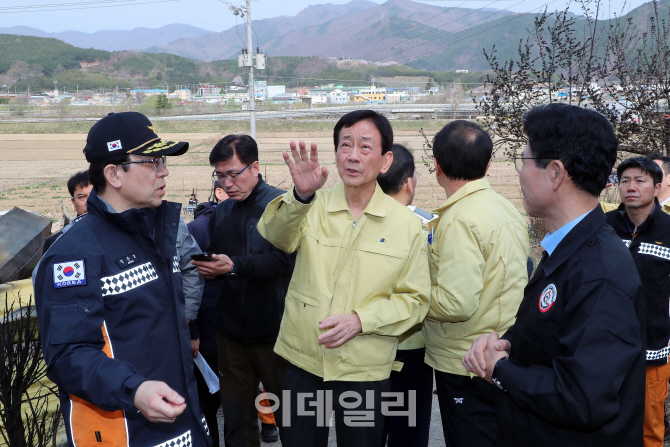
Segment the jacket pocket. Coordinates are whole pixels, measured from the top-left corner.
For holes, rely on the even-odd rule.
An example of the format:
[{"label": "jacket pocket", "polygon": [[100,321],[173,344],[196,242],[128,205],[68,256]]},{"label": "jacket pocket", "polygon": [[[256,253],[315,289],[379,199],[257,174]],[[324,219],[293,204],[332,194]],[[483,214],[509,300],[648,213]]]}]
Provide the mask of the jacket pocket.
[{"label": "jacket pocket", "polygon": [[385,244],[381,243],[376,244],[366,243],[359,243],[356,248],[361,251],[368,253],[399,259],[403,260],[407,260],[409,256],[409,250],[404,250],[385,246]]},{"label": "jacket pocket", "polygon": [[50,307],[50,327],[49,344],[60,344],[77,343],[85,341],[86,337],[86,332],[81,329],[85,324],[85,318],[86,310],[82,302],[77,301],[67,304],[52,304]]},{"label": "jacket pocket", "polygon": [[325,302],[325,295],[315,290],[293,281],[290,286],[286,297],[284,313],[279,334],[279,339],[294,350],[310,356],[315,356],[319,348],[318,341],[319,331],[319,321],[325,318],[328,307]]},{"label": "jacket pocket", "polygon": [[306,305],[319,308],[321,303],[326,303],[328,297],[323,293],[299,283],[292,281],[290,284],[287,295],[292,297]]}]

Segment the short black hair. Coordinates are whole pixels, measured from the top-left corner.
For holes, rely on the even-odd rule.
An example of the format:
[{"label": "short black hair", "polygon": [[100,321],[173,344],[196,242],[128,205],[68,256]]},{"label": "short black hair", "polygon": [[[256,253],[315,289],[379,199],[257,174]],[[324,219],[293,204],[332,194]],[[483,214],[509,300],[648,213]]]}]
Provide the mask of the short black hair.
[{"label": "short black hair", "polygon": [[484,177],[493,152],[493,145],[490,136],[477,124],[469,121],[461,120],[455,120],[446,125],[435,136],[432,149],[434,157],[447,178],[454,180],[475,180]]},{"label": "short black hair", "polygon": [[209,163],[213,166],[219,162],[225,162],[233,158],[235,154],[243,164],[248,165],[258,160],[258,147],[256,142],[251,136],[242,134],[232,134],[224,137],[214,146],[209,156]]},{"label": "short black hair", "polygon": [[620,180],[624,171],[630,168],[640,168],[642,172],[651,176],[654,186],[661,183],[664,175],[662,170],[650,157],[633,157],[625,160],[618,165],[617,170],[617,175]]},{"label": "short black hair", "polygon": [[67,187],[71,197],[74,197],[75,190],[78,186],[83,188],[90,184],[89,175],[89,171],[81,171],[71,176],[67,183]]},{"label": "short black hair", "polygon": [[386,117],[372,110],[357,110],[346,114],[339,119],[335,126],[333,135],[335,150],[338,149],[340,132],[343,128],[348,128],[363,120],[368,120],[372,122],[381,135],[382,145],[382,155],[388,152],[391,148],[393,144],[393,132],[391,124]]},{"label": "short black hair", "polygon": [[108,159],[96,161],[90,163],[88,172],[89,176],[90,184],[92,184],[97,194],[101,194],[105,192],[107,184],[107,181],[104,175],[104,170],[107,165],[120,165],[124,171],[128,171],[130,165],[121,165],[130,160],[130,154],[125,153]]},{"label": "short black hair", "polygon": [[377,180],[383,192],[388,195],[395,195],[401,190],[407,179],[413,177],[415,173],[415,166],[414,157],[411,151],[401,144],[393,144],[391,151],[393,154],[393,161],[386,173],[378,175]]},{"label": "short black hair", "polygon": [[564,165],[568,175],[577,187],[590,195],[597,197],[606,185],[616,159],[618,142],[610,122],[601,114],[595,111],[576,106],[559,103],[553,103],[535,107],[523,115],[523,127],[528,139],[532,157],[536,158],[535,163],[538,168],[546,168],[551,160],[560,160]]},{"label": "short black hair", "polygon": [[670,157],[663,155],[656,151],[654,151],[647,154],[646,157],[652,160],[657,161],[661,161],[663,173],[666,175],[670,174]]}]

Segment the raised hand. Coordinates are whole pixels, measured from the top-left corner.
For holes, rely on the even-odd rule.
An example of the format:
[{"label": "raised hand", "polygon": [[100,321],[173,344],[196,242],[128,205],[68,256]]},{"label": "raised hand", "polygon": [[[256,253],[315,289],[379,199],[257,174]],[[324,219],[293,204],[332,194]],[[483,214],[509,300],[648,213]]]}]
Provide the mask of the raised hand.
[{"label": "raised hand", "polygon": [[317,144],[311,143],[310,154],[308,155],[304,141],[299,141],[299,153],[295,141],[290,141],[291,154],[294,161],[291,160],[287,152],[283,152],[283,157],[290,171],[297,195],[302,199],[307,200],[319,189],[325,184],[328,176],[328,171],[325,166],[321,167],[318,161]]}]

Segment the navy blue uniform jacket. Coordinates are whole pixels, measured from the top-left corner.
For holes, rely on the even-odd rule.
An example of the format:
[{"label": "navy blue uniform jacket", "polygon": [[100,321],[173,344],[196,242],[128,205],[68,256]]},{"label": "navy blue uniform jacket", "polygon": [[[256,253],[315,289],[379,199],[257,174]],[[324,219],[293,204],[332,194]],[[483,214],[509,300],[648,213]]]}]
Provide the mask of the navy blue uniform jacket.
[{"label": "navy blue uniform jacket", "polygon": [[288,254],[272,245],[259,234],[256,226],[268,203],[286,192],[268,185],[259,174],[259,181],[245,201],[237,202],[228,199],[217,205],[209,221],[209,233],[210,239],[209,252],[228,255],[234,263],[236,274],[223,276],[221,290],[218,302],[217,329],[220,334],[242,344],[269,343],[276,340],[284,310],[285,299],[295,263],[296,254]]},{"label": "navy blue uniform jacket", "polygon": [[500,400],[498,419],[499,446],[561,446],[618,446],[635,447],[643,445],[642,426],[644,414],[645,374],[645,320],[642,290],[637,270],[628,250],[610,226],[605,223],[605,216],[599,205],[568,233],[549,257],[545,255],[525,290],[515,323],[503,337],[511,342],[510,360],[500,363],[496,374],[506,391]]},{"label": "navy blue uniform jacket", "polygon": [[670,316],[668,310],[668,302],[670,295],[670,216],[663,211],[657,199],[655,199],[655,208],[645,222],[639,227],[637,235],[632,235],[623,214],[624,208],[622,204],[619,209],[606,213],[607,221],[627,246],[637,267],[643,286],[645,301],[647,333],[646,354],[647,366],[656,366],[668,363],[670,331]]},{"label": "navy blue uniform jacket", "polygon": [[[48,377],[58,385],[61,405],[70,445],[114,445],[145,446],[182,445],[204,446],[211,442],[199,407],[188,328],[185,319],[184,298],[176,252],[176,240],[181,204],[165,202],[155,211],[155,237],[151,237],[145,214],[154,211],[133,209],[118,214],[109,212],[93,190],[88,200],[88,213],[56,241],[42,259],[34,277],[36,305]],[[187,400],[187,408],[172,424],[149,422],[134,406],[133,401],[138,385],[147,380],[163,381]]]}]

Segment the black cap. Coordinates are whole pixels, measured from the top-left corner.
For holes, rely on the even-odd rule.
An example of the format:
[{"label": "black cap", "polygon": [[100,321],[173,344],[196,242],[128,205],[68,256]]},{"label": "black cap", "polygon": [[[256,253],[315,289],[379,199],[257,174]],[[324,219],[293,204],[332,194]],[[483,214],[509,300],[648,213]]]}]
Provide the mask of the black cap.
[{"label": "black cap", "polygon": [[155,132],[149,119],[141,113],[135,112],[123,112],[119,113],[112,113],[98,121],[89,131],[84,152],[88,162],[102,161],[125,153],[155,157],[160,156],[177,156],[185,153],[189,146],[187,142],[178,142],[162,141]]}]

